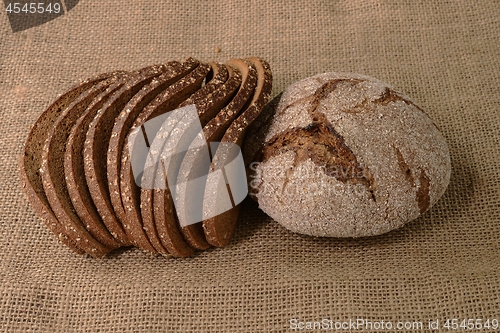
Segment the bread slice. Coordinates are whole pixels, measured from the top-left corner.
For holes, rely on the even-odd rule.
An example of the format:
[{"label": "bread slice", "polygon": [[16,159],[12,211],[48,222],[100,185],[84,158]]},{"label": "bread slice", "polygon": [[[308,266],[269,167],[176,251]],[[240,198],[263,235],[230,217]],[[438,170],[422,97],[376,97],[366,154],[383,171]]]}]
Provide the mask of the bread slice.
[{"label": "bread slice", "polygon": [[98,111],[113,95],[120,88],[130,79],[131,75],[123,75],[116,81],[94,99],[72,128],[66,144],[64,159],[64,173],[66,180],[69,195],[76,212],[82,221],[95,221],[94,223],[103,224],[116,241],[122,246],[128,246],[131,244],[126,235],[121,224],[114,220],[107,219],[103,220],[100,216],[90,194],[85,177],[83,153],[85,139],[90,123],[94,118]]},{"label": "bread slice", "polygon": [[[210,69],[210,65],[200,63],[200,65],[186,76],[169,87],[146,106],[136,119],[127,136],[122,154],[121,170],[120,174],[122,202],[125,210],[127,213],[123,222],[130,239],[134,240],[134,245],[152,253],[157,253],[156,249],[152,246],[144,231],[140,209],[140,189],[137,185],[133,174],[132,165],[144,165],[147,154],[141,154],[141,147],[134,145],[140,141],[136,139],[138,133],[142,135],[141,129],[144,129],[143,125],[149,120],[174,109],[192,94],[200,88]],[[156,133],[148,133],[147,141],[152,142]],[[139,152],[131,155],[130,151]],[[130,160],[134,157],[134,161]]]},{"label": "bread slice", "polygon": [[[172,255],[180,257],[185,257],[193,254],[194,250],[184,239],[180,231],[170,191],[167,185],[164,190],[157,188],[154,190],[150,187],[141,189],[141,210],[143,218],[143,222],[145,226],[152,223],[156,227],[151,229],[156,230],[156,234],[147,236],[151,238],[158,238],[165,247]],[[238,85],[233,84],[231,89],[226,83],[229,77],[229,73],[226,67],[221,64],[211,63],[212,70],[211,75],[212,79],[208,82],[204,86],[185,101],[178,106],[181,108],[190,105],[195,105],[198,112],[198,116],[201,120],[213,117],[228,101],[232,95],[233,91],[237,89]],[[186,138],[179,137],[179,131],[174,131],[164,124],[156,136],[150,148],[150,152],[162,152],[166,149],[167,141],[174,142],[178,142]],[[158,169],[158,163],[153,163],[154,158],[154,154],[149,154],[146,163],[145,172],[143,175],[143,183],[148,182],[152,184],[160,181],[155,179],[155,175],[162,171],[160,177],[164,183],[166,179],[162,169]],[[159,192],[163,200],[153,207],[154,191]],[[175,128],[177,124],[169,124]]]},{"label": "bread slice", "polygon": [[[149,148],[142,177],[142,184],[147,186],[142,186],[140,190],[140,204],[143,227],[150,242],[160,253],[166,252],[174,256],[181,257],[189,256],[195,252],[184,240],[176,224],[176,217],[172,206],[163,211],[164,217],[157,226],[153,214],[153,190],[155,182],[155,175],[158,171],[158,163],[155,163],[156,157],[155,153],[160,152],[165,141],[172,130],[168,125],[170,118],[166,117],[167,121],[161,126]],[[224,83],[227,79],[228,74],[225,67],[222,68],[215,64],[210,64],[211,68],[205,79],[206,83],[204,86],[179,106],[180,107],[202,91],[213,91],[212,87],[217,83]]]},{"label": "bread slice", "polygon": [[[187,154],[192,154],[192,150],[199,149],[193,147],[192,141],[199,139],[198,137],[194,138],[192,134],[187,139],[185,134],[181,140],[170,140],[170,143],[174,143],[173,147],[167,147],[167,142],[164,142],[160,151],[164,153],[169,150],[180,150],[176,142],[184,145],[185,143],[189,144],[189,150],[184,152],[175,154],[175,158],[166,159],[159,170],[156,176],[155,181],[157,185],[153,195],[155,223],[161,223],[168,218],[167,213],[172,213],[176,219],[178,215],[174,209],[174,204],[171,193],[172,190],[176,190],[178,183],[175,188],[171,188],[168,184],[167,169],[169,174],[172,178],[176,176],[180,169],[181,163]],[[199,98],[197,108],[199,108],[198,116],[201,126],[204,126],[218,114],[234,96],[235,91],[241,86],[242,78],[241,73],[231,67],[226,66],[229,76],[228,81],[226,82],[209,97]],[[211,247],[206,241],[202,231],[201,233],[195,228],[190,228],[183,231],[179,224],[183,236],[190,246],[196,249],[203,250]],[[162,190],[158,183],[162,181],[164,182],[163,187],[167,190]],[[203,106],[206,102],[212,107]],[[186,101],[184,105],[190,102]],[[175,223],[178,224],[178,218]],[[192,132],[190,129],[187,133]],[[202,144],[205,144],[204,139]]]},{"label": "bread slice", "polygon": [[[248,60],[257,68],[257,86],[251,102],[244,112],[235,120],[231,124],[222,138],[221,142],[234,144],[241,147],[247,128],[259,115],[268,101],[272,90],[272,74],[269,64],[263,60],[258,58],[249,58]],[[224,212],[218,215],[203,221],[203,227],[207,241],[212,245],[220,247],[227,245],[230,241],[234,233],[237,224],[240,206],[233,197],[233,202],[237,204],[231,209]],[[214,185],[220,182],[226,185],[228,193],[231,193],[231,189],[224,179],[225,176],[224,167],[230,163],[235,157],[235,151],[229,146],[224,144],[219,146],[214,157],[211,166],[211,171],[221,170],[223,172],[215,174],[216,176],[207,186],[205,190],[205,197],[211,194],[213,190],[209,185]],[[213,196],[216,201],[218,196]],[[215,179],[222,176],[222,179]],[[217,205],[217,200],[214,204]]]},{"label": "bread slice", "polygon": [[127,104],[117,117],[112,131],[107,154],[107,174],[111,199],[114,210],[120,220],[124,220],[126,214],[121,200],[119,174],[121,166],[121,156],[125,138],[139,113],[161,92],[169,86],[191,72],[200,63],[193,59],[189,59],[182,64],[176,61],[170,62],[166,65],[170,68],[141,89]]},{"label": "bread slice", "polygon": [[82,222],[76,213],[72,204],[68,193],[64,176],[64,155],[67,138],[72,127],[94,98],[116,80],[116,77],[112,77],[98,83],[84,92],[75,100],[62,112],[58,116],[48,133],[42,152],[42,163],[40,169],[42,180],[44,190],[47,196],[48,201],[59,222],[65,227],[69,235],[76,243],[81,248],[87,253],[95,257],[101,257],[120,246],[111,236],[103,225],[96,224],[92,221],[88,221]]},{"label": "bread slice", "polygon": [[31,205],[37,214],[51,231],[55,234],[58,239],[75,253],[83,254],[84,252],[68,235],[66,230],[58,220],[51,208],[44,191],[41,176],[39,171],[42,163],[42,149],[47,137],[49,131],[52,125],[60,113],[64,110],[81,94],[97,83],[119,73],[116,72],[103,74],[80,82],[58,97],[40,116],[32,127],[26,141],[22,154],[19,158],[19,175],[22,187]]},{"label": "bread slice", "polygon": [[[193,210],[195,215],[201,215],[197,212],[203,207],[195,207],[189,204],[191,199],[204,193],[204,184],[189,182],[190,180],[195,179],[202,175],[207,175],[209,170],[202,170],[204,164],[202,161],[207,158],[207,149],[196,149],[194,145],[187,152],[182,161],[176,184],[181,184],[178,188],[176,194],[176,203],[177,214],[180,221],[182,232],[190,244],[197,248],[204,249],[210,247],[205,237],[201,222],[193,224],[185,225],[184,221],[190,221]],[[257,71],[254,65],[238,59],[234,59],[227,62],[227,65],[240,72],[242,76],[242,83],[238,91],[229,104],[225,107],[212,119],[203,127],[202,132],[207,144],[220,140],[231,123],[238,116],[252,96],[257,83]]]},{"label": "bread slice", "polygon": [[93,201],[105,225],[115,225],[120,224],[113,209],[109,191],[106,167],[106,158],[111,132],[116,118],[127,103],[142,87],[148,84],[155,77],[160,75],[170,67],[163,65],[156,65],[148,67],[142,69],[113,94],[109,100],[103,105],[89,125],[84,144],[83,154],[84,158],[84,170],[86,182]]}]

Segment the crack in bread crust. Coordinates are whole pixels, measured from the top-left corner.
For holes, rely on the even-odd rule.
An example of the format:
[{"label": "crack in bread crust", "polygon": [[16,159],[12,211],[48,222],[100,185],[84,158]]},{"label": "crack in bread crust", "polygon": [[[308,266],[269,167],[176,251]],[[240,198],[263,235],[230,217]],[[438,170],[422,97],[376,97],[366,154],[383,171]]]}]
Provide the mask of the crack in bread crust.
[{"label": "crack in bread crust", "polygon": [[310,159],[321,168],[324,173],[328,176],[334,177],[341,182],[354,185],[359,184],[364,185],[372,195],[372,198],[375,202],[375,197],[373,191],[375,189],[373,176],[367,168],[363,168],[358,162],[355,155],[344,142],[344,138],[329,124],[314,122],[305,127],[300,127],[291,129],[272,138],[264,147],[262,154],[262,162],[265,162],[272,157],[292,150],[296,155],[294,161],[294,166],[303,161]]},{"label": "crack in bread crust", "polygon": [[373,103],[385,106],[392,102],[401,101],[402,101],[407,104],[415,107],[420,111],[424,112],[423,111],[420,107],[410,100],[404,97],[392,89],[388,87],[386,87],[384,91],[378,99],[374,100],[373,99]]},{"label": "crack in bread crust", "polygon": [[415,182],[412,170],[406,162],[401,152],[398,148],[394,147],[393,147],[398,161],[398,165],[400,169],[404,175],[406,180],[410,183],[412,187],[415,187]]},{"label": "crack in bread crust", "polygon": [[430,180],[424,170],[421,170],[420,179],[420,184],[418,188],[416,198],[419,208],[421,214],[423,213],[429,208],[430,204],[430,198],[429,194],[430,186]]},{"label": "crack in bread crust", "polygon": [[337,79],[326,82],[315,91],[313,95],[301,100],[313,98],[307,111],[312,120],[310,124],[304,127],[296,127],[276,135],[266,142],[258,157],[258,161],[264,162],[274,156],[290,151],[296,153],[293,164],[294,168],[301,162],[310,159],[328,176],[333,177],[342,182],[353,185],[358,184],[365,186],[371,195],[371,200],[376,201],[374,192],[376,185],[373,175],[368,168],[360,165],[354,153],[346,144],[344,139],[327,119],[326,115],[318,110],[321,101],[334,91],[340,83],[347,82],[357,84],[364,81],[356,79]]},{"label": "crack in bread crust", "polygon": [[[312,99],[311,105],[313,105],[315,110],[319,105],[320,101],[324,99],[332,92],[337,88],[339,84],[343,83],[348,82],[353,84],[353,86],[365,81],[366,80],[354,79],[334,79],[336,80],[331,80],[325,83],[319,88],[315,92],[313,95],[309,95],[298,99],[294,101],[285,107],[277,113],[278,116],[284,114],[289,108],[298,105],[296,104],[307,102]],[[350,111],[344,111],[347,112],[352,112]],[[356,111],[351,111],[354,113]]]},{"label": "crack in bread crust", "polygon": [[439,131],[440,131],[440,129],[424,110],[412,101],[390,88],[388,87],[387,86],[381,96],[377,99],[372,101],[372,103],[373,103],[385,106],[392,102],[401,101],[408,105],[410,105],[414,107],[421,112],[428,116],[428,117],[431,121],[434,127]]},{"label": "crack in bread crust", "polygon": [[313,95],[313,100],[311,104],[311,108],[308,111],[313,121],[318,121],[321,119],[327,119],[323,113],[317,111],[318,106],[319,106],[321,101],[324,99],[337,88],[340,83],[348,82],[354,85],[363,82],[363,80],[355,79],[334,79],[336,80],[331,80],[325,83],[317,89]]},{"label": "crack in bread crust", "polygon": [[[423,169],[419,168],[420,170],[419,184],[416,195],[415,199],[417,203],[419,208],[420,214],[424,213],[430,206],[430,194],[429,196],[430,188],[430,179],[427,175]],[[404,175],[406,180],[410,183],[413,188],[417,187],[416,186],[414,174],[409,166],[406,162],[401,152],[397,147],[393,147],[397,157],[398,165],[400,169]]]}]

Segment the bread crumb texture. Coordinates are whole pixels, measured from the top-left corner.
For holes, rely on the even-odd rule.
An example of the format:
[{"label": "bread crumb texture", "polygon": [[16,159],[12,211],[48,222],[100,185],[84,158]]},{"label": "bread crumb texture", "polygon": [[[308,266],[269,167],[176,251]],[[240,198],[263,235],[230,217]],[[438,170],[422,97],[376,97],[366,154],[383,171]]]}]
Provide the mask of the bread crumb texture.
[{"label": "bread crumb texture", "polygon": [[360,237],[382,234],[397,228],[414,219],[434,205],[443,194],[450,180],[451,168],[449,152],[445,139],[428,115],[406,96],[379,80],[365,76],[345,73],[324,73],[302,80],[287,88],[275,103],[274,116],[268,126],[264,126],[254,137],[264,138],[262,147],[254,159],[249,176],[250,191],[263,211],[289,230],[313,236],[346,237]]}]

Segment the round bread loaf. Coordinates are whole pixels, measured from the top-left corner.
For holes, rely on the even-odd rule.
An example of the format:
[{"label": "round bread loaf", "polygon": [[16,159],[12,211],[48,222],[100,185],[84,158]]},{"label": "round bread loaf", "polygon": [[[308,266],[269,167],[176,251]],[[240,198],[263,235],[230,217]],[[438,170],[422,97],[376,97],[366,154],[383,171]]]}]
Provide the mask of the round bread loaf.
[{"label": "round bread loaf", "polygon": [[[261,209],[286,228],[295,232],[316,236],[343,237],[361,237],[381,234],[400,227],[427,211],[443,194],[450,180],[451,166],[448,148],[444,138],[437,127],[424,111],[407,97],[381,81],[366,76],[343,73],[324,73],[302,80],[292,85],[273,101],[263,113],[263,117],[273,114],[266,126],[262,126],[253,137],[248,138],[244,150],[257,151],[250,166],[249,187],[252,195],[259,203]],[[251,141],[259,137],[260,142]]]}]

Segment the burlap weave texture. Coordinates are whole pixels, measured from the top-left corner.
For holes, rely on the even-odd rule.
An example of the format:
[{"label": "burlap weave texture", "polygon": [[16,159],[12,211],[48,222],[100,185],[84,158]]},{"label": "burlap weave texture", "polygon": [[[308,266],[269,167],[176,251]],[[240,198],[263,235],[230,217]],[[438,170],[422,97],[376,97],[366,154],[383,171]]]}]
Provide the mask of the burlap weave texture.
[{"label": "burlap weave texture", "polygon": [[[429,331],[428,320],[500,318],[500,185],[500,3],[493,1],[300,1],[284,3],[267,1],[108,1],[82,0],[73,10],[49,23],[13,34],[5,13],[0,13],[0,213],[0,332],[289,332],[291,318],[305,321],[364,319],[376,321],[421,321],[425,325],[418,332]],[[275,224],[249,200],[245,202],[236,236],[229,247],[207,251],[187,259],[154,258],[136,249],[117,252],[102,261],[75,255],[58,242],[32,210],[20,189],[16,163],[31,125],[56,96],[80,79],[118,69],[128,70],[189,56],[205,61],[214,59],[222,62],[235,57],[261,56],[271,64],[274,76],[273,96],[299,79],[322,72],[339,71],[366,74],[385,81],[411,97],[429,114],[446,137],[452,157],[452,179],[445,196],[425,215],[402,228],[382,236],[355,240],[319,239],[294,234]]]}]

